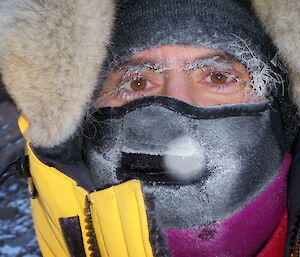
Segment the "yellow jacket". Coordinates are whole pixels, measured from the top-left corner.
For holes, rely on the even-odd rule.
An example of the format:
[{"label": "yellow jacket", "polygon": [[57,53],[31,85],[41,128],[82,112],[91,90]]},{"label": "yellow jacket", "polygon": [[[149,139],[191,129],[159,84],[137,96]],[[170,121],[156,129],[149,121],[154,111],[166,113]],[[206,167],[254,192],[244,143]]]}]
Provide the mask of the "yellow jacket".
[{"label": "yellow jacket", "polygon": [[[132,180],[122,184],[100,191],[89,193],[84,189],[78,186],[74,180],[57,170],[42,163],[35,155],[27,142],[26,149],[29,156],[29,164],[31,176],[29,179],[29,190],[32,192],[36,191],[37,197],[31,199],[32,213],[34,221],[36,233],[41,250],[44,257],[67,257],[72,256],[76,257],[87,256],[118,257],[153,257],[149,236],[148,225],[143,196],[141,190],[140,182],[136,180]],[[19,121],[19,125],[23,133],[28,129],[28,123],[22,116]],[[101,255],[97,254],[98,246]]]}]

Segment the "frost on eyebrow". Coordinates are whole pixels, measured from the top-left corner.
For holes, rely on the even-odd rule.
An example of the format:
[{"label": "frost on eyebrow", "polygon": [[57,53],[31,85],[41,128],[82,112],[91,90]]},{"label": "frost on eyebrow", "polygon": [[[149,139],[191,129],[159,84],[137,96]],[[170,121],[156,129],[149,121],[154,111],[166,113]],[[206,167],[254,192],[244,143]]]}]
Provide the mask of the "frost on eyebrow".
[{"label": "frost on eyebrow", "polygon": [[186,64],[184,68],[181,69],[185,71],[190,71],[194,69],[200,68],[209,67],[222,70],[231,69],[234,67],[234,63],[227,58],[223,58],[225,57],[218,55],[216,55],[209,58],[197,58],[196,60],[191,63]]},{"label": "frost on eyebrow", "polygon": [[264,62],[262,57],[250,48],[246,40],[242,39],[236,35],[231,35],[234,36],[233,41],[227,44],[227,47],[232,54],[236,59],[241,61],[247,68],[249,72],[251,78],[249,83],[255,90],[255,97],[260,98],[265,98],[269,96],[271,92],[275,92],[277,94],[281,87],[281,92],[284,92],[284,80],[281,75],[275,72],[268,63]]},{"label": "frost on eyebrow", "polygon": [[150,70],[154,71],[159,73],[174,69],[176,68],[172,65],[172,62],[168,60],[164,60],[161,58],[155,63],[151,63],[146,61],[144,62],[139,62],[127,63],[118,67],[117,66],[117,70],[121,70],[125,71],[124,75],[122,76],[126,77],[130,76],[133,74],[139,74],[145,71]]},{"label": "frost on eyebrow", "polygon": [[164,72],[169,70],[188,71],[199,68],[207,67],[211,67],[217,69],[229,69],[233,68],[234,64],[238,60],[232,61],[235,58],[228,58],[224,56],[220,55],[213,55],[215,56],[207,57],[203,58],[203,57],[196,58],[196,60],[191,63],[187,63],[181,68],[175,67],[173,64],[171,59],[166,59],[160,58],[157,62],[153,63],[147,62],[127,62],[124,64],[117,67],[117,70],[122,70],[126,71],[124,77],[131,76],[129,75],[142,73],[144,71],[148,70],[152,70],[159,73]]}]

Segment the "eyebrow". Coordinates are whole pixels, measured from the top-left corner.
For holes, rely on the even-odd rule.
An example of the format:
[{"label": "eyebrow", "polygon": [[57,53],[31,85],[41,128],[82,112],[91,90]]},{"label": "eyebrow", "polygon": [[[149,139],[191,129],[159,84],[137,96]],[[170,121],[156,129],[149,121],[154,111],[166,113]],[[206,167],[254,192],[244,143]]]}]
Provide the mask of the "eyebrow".
[{"label": "eyebrow", "polygon": [[138,59],[136,60],[130,60],[122,63],[116,67],[116,70],[121,70],[126,71],[125,75],[130,75],[136,73],[140,73],[146,70],[153,70],[157,72],[162,72],[167,70],[171,70],[173,68],[170,66],[166,66],[166,61],[162,59],[155,62],[153,60],[143,59]]},{"label": "eyebrow", "polygon": [[188,62],[184,67],[183,70],[188,71],[198,68],[209,67],[217,69],[232,69],[237,62],[237,60],[236,60],[231,57],[229,57],[221,55],[214,55],[214,56],[207,58],[200,57],[195,59],[192,63]]},{"label": "eyebrow", "polygon": [[[239,63],[239,60],[226,53],[220,52],[215,53],[206,55],[206,56],[197,57],[191,62],[183,62],[184,66],[178,70],[190,71],[194,69],[206,67],[211,67],[217,69],[232,69],[235,64]],[[135,59],[126,61],[117,66],[115,70],[121,70],[126,71],[125,75],[130,75],[136,73],[140,73],[146,70],[154,70],[157,72],[161,72],[174,69],[171,64],[171,60],[160,58],[156,60],[150,59]]]}]

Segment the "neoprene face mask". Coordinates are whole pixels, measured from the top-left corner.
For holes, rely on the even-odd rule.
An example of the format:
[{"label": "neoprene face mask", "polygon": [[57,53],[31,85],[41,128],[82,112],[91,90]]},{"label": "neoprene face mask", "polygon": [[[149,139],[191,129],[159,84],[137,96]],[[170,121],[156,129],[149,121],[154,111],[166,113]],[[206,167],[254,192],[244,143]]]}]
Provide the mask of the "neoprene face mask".
[{"label": "neoprene face mask", "polygon": [[[151,96],[134,101],[122,107],[101,108],[94,115],[95,121],[88,129],[86,142],[88,149],[86,157],[95,182],[100,189],[114,184],[118,184],[130,179],[140,179],[143,183],[143,191],[146,199],[152,199],[151,203],[146,202],[150,222],[167,241],[158,243],[163,247],[165,243],[168,250],[175,256],[252,256],[268,238],[281,217],[285,208],[286,196],[285,184],[286,166],[282,166],[284,150],[280,115],[276,104],[271,100],[255,104],[242,104],[208,107],[195,107],[175,99],[161,96]],[[231,243],[235,238],[241,245]]]}]

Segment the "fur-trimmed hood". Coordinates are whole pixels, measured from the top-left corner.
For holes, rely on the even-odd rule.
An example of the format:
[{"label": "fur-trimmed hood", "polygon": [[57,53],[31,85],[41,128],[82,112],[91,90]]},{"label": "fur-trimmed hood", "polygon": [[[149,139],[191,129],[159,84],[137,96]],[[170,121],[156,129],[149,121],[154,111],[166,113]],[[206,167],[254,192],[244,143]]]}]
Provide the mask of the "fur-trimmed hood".
[{"label": "fur-trimmed hood", "polygon": [[61,143],[74,133],[84,116],[99,77],[99,72],[102,61],[105,57],[105,49],[110,33],[113,21],[114,5],[112,0],[0,0],[0,70],[4,84],[24,116],[30,121],[30,128],[27,135],[34,145],[48,147]]},{"label": "fur-trimmed hood", "polygon": [[300,24],[300,1],[296,0],[252,0],[254,8],[265,28],[272,38],[279,51],[289,69],[290,78],[291,78],[293,86],[292,91],[294,100],[299,109],[300,106]]},{"label": "fur-trimmed hood", "polygon": [[[51,147],[62,143],[75,132],[86,113],[98,80],[101,64],[105,57],[105,46],[109,41],[109,37],[113,22],[115,4],[113,0],[0,0],[0,72],[7,89],[23,114],[30,121],[30,128],[27,135],[35,146]],[[300,106],[300,29],[300,0],[252,0],[257,13],[279,49],[290,69],[293,82],[293,92],[296,103]]]}]

